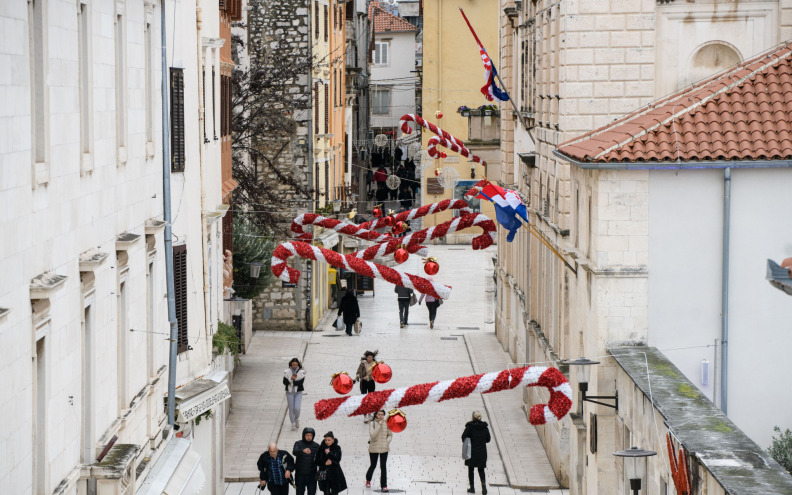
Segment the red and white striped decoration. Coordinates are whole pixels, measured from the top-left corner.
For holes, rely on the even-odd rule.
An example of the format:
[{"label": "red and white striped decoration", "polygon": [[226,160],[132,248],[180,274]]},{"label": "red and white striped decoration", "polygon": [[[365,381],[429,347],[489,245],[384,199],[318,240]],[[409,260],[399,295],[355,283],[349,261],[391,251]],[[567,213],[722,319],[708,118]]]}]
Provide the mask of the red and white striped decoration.
[{"label": "red and white striped decoration", "polygon": [[383,242],[389,240],[391,236],[383,233],[373,232],[366,227],[365,224],[361,225],[325,217],[321,215],[313,213],[305,213],[296,217],[293,221],[290,228],[294,234],[296,239],[303,241],[312,241],[312,233],[304,231],[304,225],[314,225],[334,230],[339,233],[352,236],[371,241],[378,242]]},{"label": "red and white striped decoration", "polygon": [[403,133],[408,134],[412,133],[412,130],[407,122],[413,122],[429,130],[435,134],[444,138],[461,146],[465,146],[463,141],[453,136],[449,133],[439,128],[434,124],[428,122],[419,115],[411,114],[404,114],[400,120],[400,126]]},{"label": "red and white striped decoration", "polygon": [[374,230],[385,227],[389,227],[400,221],[408,221],[450,209],[460,210],[462,214],[473,213],[469,207],[468,203],[461,199],[446,199],[438,202],[426,205],[393,215],[372,220],[372,221],[362,223],[359,227],[365,229]]},{"label": "red and white striped decoration", "polygon": [[560,371],[553,367],[528,366],[495,372],[464,377],[453,380],[429,383],[396,389],[377,391],[367,394],[320,400],[314,406],[316,418],[322,420],[335,416],[355,416],[374,413],[382,409],[390,409],[467,397],[473,393],[492,393],[524,386],[531,387],[538,386],[547,388],[551,394],[547,404],[538,404],[531,407],[529,418],[531,424],[540,425],[554,422],[563,418],[572,407],[572,391],[569,383]]},{"label": "red and white striped decoration", "polygon": [[396,285],[413,289],[419,292],[436,298],[447,299],[450,295],[451,287],[440,284],[419,276],[402,272],[358,258],[354,254],[342,255],[334,251],[314,246],[301,242],[287,242],[278,246],[273,253],[271,261],[271,269],[276,276],[285,282],[298,283],[300,271],[288,266],[286,261],[292,256],[299,256],[306,259],[326,262],[331,265],[370,277],[381,279]]},{"label": "red and white striped decoration", "polygon": [[444,152],[437,150],[437,146],[440,145],[469,159],[474,162],[486,165],[486,162],[476,155],[472,154],[468,148],[461,146],[440,136],[434,136],[428,140],[427,150],[430,156],[434,158],[444,158],[448,155]]},{"label": "red and white striped decoration", "polygon": [[493,244],[496,234],[496,227],[494,222],[488,217],[482,214],[465,214],[450,221],[415,232],[399,239],[409,251],[427,240],[435,239],[444,237],[449,234],[471,227],[479,227],[483,229],[484,233],[472,239],[472,249],[477,250],[484,249]]}]

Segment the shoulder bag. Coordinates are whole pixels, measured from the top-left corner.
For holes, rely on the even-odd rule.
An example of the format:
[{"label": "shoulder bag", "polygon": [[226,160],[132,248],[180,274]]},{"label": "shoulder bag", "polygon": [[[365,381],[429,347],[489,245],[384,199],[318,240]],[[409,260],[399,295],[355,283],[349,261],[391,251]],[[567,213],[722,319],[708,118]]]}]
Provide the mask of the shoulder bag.
[{"label": "shoulder bag", "polygon": [[464,439],[463,444],[462,453],[462,457],[464,460],[468,460],[471,458],[472,452],[472,447],[471,440],[469,437]]},{"label": "shoulder bag", "polygon": [[362,322],[359,317],[355,322],[354,325],[354,331],[356,334],[360,334],[362,330]]},{"label": "shoulder bag", "polygon": [[409,303],[410,306],[415,306],[413,305],[417,304],[417,298],[414,292],[412,294],[411,292]]}]

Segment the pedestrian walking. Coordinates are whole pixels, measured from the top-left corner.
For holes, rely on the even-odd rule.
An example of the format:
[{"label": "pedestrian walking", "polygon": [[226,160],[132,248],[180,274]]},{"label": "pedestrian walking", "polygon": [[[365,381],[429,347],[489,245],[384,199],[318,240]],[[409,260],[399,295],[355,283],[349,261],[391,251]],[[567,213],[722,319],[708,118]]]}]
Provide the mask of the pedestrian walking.
[{"label": "pedestrian walking", "polygon": [[355,380],[360,382],[360,390],[361,394],[365,394],[375,391],[375,383],[372,376],[372,370],[377,363],[376,360],[377,350],[373,351],[367,351],[364,353],[356,373]]},{"label": "pedestrian walking", "polygon": [[296,495],[303,495],[307,492],[308,495],[316,495],[317,487],[317,468],[315,462],[315,456],[319,449],[319,444],[314,441],[315,433],[314,429],[307,427],[302,431],[302,440],[295,442],[292,453],[295,457],[295,471]]},{"label": "pedestrian walking", "polygon": [[413,289],[396,285],[394,291],[397,295],[400,321],[400,328],[402,328],[406,325],[408,325],[408,318],[409,314],[410,300],[414,292]]},{"label": "pedestrian walking", "polygon": [[316,455],[315,462],[319,469],[318,474],[318,482],[320,490],[326,495],[336,495],[346,490],[347,486],[344,474],[340,464],[342,456],[342,452],[337,440],[334,436],[332,431],[325,433],[323,441]]},{"label": "pedestrian walking", "polygon": [[380,470],[380,484],[382,492],[388,492],[387,483],[387,462],[389,447],[393,434],[385,423],[386,412],[381,410],[376,413],[375,418],[369,423],[369,433],[370,437],[369,448],[370,466],[366,474],[366,488],[371,487],[371,481],[379,458]]},{"label": "pedestrian walking", "polygon": [[413,201],[413,196],[411,192],[410,193],[410,188],[406,185],[402,185],[401,190],[398,196],[400,203],[401,207],[407,210],[411,209]]},{"label": "pedestrian walking", "polygon": [[351,337],[352,331],[354,324],[360,316],[360,312],[358,303],[354,289],[348,289],[341,301],[339,305],[338,316],[343,316],[343,320],[346,328],[346,334]]},{"label": "pedestrian walking", "polygon": [[[418,301],[419,306],[423,301],[426,297],[426,306],[429,313],[430,329],[433,329],[433,327],[437,312],[437,310],[441,303],[441,301],[430,295],[427,295],[422,293]],[[433,282],[433,277],[428,275],[427,279]]]},{"label": "pedestrian walking", "polygon": [[268,446],[268,451],[262,454],[258,460],[257,465],[260,472],[260,488],[268,487],[270,493],[274,495],[288,495],[290,483],[293,483],[292,473],[294,472],[294,459],[287,451],[279,450],[276,444],[273,443]]},{"label": "pedestrian walking", "polygon": [[465,425],[465,429],[462,435],[463,443],[466,438],[470,438],[471,444],[471,458],[464,461],[468,468],[468,472],[469,486],[468,493],[475,493],[474,484],[474,470],[477,468],[482,488],[482,494],[487,495],[485,472],[487,457],[487,450],[486,445],[491,439],[488,424],[482,421],[482,415],[478,410],[472,413],[472,420]]},{"label": "pedestrian walking", "polygon": [[295,357],[289,362],[289,366],[284,372],[283,382],[285,387],[288,406],[289,417],[291,424],[291,430],[293,431],[299,428],[299,421],[302,397],[304,388],[305,371],[302,367],[299,359]]}]

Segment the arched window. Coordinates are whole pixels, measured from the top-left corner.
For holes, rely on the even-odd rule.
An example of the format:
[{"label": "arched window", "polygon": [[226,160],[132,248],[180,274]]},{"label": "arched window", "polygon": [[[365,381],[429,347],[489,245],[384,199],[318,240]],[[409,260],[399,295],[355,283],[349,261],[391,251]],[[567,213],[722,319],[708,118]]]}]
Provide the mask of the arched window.
[{"label": "arched window", "polygon": [[713,41],[704,44],[695,51],[689,60],[685,85],[691,84],[701,80],[722,70],[738,64],[742,61],[742,57],[735,47],[725,42],[719,41]]}]

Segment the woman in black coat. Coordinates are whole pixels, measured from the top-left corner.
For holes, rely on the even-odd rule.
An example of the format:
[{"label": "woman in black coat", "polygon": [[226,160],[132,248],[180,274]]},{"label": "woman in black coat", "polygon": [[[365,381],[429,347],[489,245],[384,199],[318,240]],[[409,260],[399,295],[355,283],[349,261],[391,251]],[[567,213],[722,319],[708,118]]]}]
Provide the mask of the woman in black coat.
[{"label": "woman in black coat", "polygon": [[467,493],[475,493],[474,484],[474,469],[477,468],[482,487],[482,494],[486,495],[487,491],[485,477],[485,472],[487,457],[487,450],[486,445],[491,439],[488,424],[482,421],[482,415],[478,410],[472,413],[472,420],[465,425],[465,429],[462,435],[463,443],[467,437],[471,439],[471,458],[464,461],[468,468],[468,475],[470,487]]},{"label": "woman in black coat", "polygon": [[331,430],[324,435],[324,439],[319,448],[316,454],[315,462],[319,469],[319,473],[317,477],[319,481],[319,487],[325,495],[336,495],[347,489],[345,477],[340,465],[342,456],[342,452],[340,447]]},{"label": "woman in black coat", "polygon": [[341,301],[339,305],[338,316],[343,314],[343,318],[346,328],[346,334],[350,336],[352,335],[352,331],[354,324],[360,316],[360,312],[354,289],[348,289]]}]

